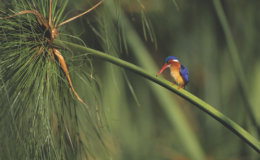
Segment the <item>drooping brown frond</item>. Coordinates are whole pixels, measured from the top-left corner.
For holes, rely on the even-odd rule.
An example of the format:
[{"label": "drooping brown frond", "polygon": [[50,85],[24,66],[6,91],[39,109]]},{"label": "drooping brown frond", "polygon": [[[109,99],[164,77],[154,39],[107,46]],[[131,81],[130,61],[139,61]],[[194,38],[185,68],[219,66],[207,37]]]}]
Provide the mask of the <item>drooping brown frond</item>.
[{"label": "drooping brown frond", "polygon": [[56,57],[57,57],[60,64],[60,66],[65,74],[69,83],[70,86],[73,92],[79,101],[88,109],[89,109],[88,105],[83,101],[74,88],[70,77],[69,72],[67,67],[66,62],[64,58],[60,52],[56,49],[54,47],[53,51]]}]

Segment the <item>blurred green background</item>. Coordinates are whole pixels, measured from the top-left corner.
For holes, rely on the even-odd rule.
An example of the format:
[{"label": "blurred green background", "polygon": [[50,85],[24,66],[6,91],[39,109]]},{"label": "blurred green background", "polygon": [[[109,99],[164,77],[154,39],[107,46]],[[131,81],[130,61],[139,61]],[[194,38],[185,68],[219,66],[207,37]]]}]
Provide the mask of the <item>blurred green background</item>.
[{"label": "blurred green background", "polygon": [[[175,56],[190,70],[190,83],[184,88],[213,106],[247,130],[254,136],[259,139],[260,119],[260,82],[260,50],[259,39],[260,15],[258,10],[260,1],[231,0],[227,1],[187,0],[105,0],[101,7],[97,8],[92,12],[65,26],[66,32],[74,36],[80,37],[88,47],[101,50],[142,67],[155,76],[163,65],[166,57],[171,55]],[[90,73],[93,81],[98,82],[96,89],[98,93],[96,101],[101,106],[102,114],[100,118],[102,122],[101,127],[105,133],[101,136],[109,154],[99,154],[98,149],[93,157],[99,157],[96,159],[150,159],[191,160],[196,159],[221,160],[226,159],[230,160],[259,159],[259,154],[214,119],[173,93],[131,72],[99,59],[92,58],[93,69]],[[98,1],[70,0],[65,16],[70,17],[93,6]],[[75,85],[83,96],[87,88],[84,84]],[[168,70],[162,76],[172,82]],[[227,20],[228,26],[225,25],[221,12]]]},{"label": "blurred green background", "polygon": [[[235,50],[228,40],[216,8],[217,4],[212,1],[200,0],[191,1],[183,0],[172,1],[168,0],[118,1],[112,2],[108,0],[103,4],[107,11],[106,17],[99,17],[99,31],[104,39],[103,49],[107,52],[120,57],[128,61],[143,67],[150,73],[156,74],[162,66],[166,57],[172,55],[178,57],[183,64],[189,68],[190,74],[190,81],[186,89],[207,102],[242,126],[256,137],[259,126],[253,123],[250,116],[254,116],[259,125],[259,113],[260,78],[259,47],[258,43],[259,35],[258,31],[260,18],[258,12],[259,1],[220,1],[227,19],[235,46]],[[114,153],[121,159],[203,159],[258,159],[259,155],[219,123],[184,100],[160,87],[128,71],[124,72],[116,66],[100,61],[93,60],[95,71],[95,76],[99,78],[103,97],[104,108],[115,143]],[[90,44],[96,45],[88,36],[88,30],[80,37]],[[169,72],[164,72],[164,77],[172,82]],[[241,73],[236,64],[242,68],[242,73],[245,80],[239,80]],[[238,55],[238,60],[233,58],[231,52]],[[83,2],[75,5],[83,6]],[[254,114],[250,115],[250,109]],[[246,87],[245,92],[242,87]]]},{"label": "blurred green background", "polygon": [[[259,108],[260,76],[258,35],[259,17],[257,7],[259,3],[255,1],[221,1],[232,35],[245,79],[241,85],[235,63],[231,56],[232,48],[228,42],[215,5],[213,1],[197,0],[193,1],[181,0],[175,2],[168,0],[149,0],[137,1],[131,0],[129,1],[115,1],[113,6],[110,1],[105,1],[109,11],[101,22],[107,31],[101,35],[106,35],[104,47],[108,53],[114,53],[126,60],[143,67],[150,73],[156,74],[162,66],[165,58],[170,55],[178,57],[182,63],[188,67],[190,72],[190,82],[186,89],[212,105],[238,123],[257,137],[256,131],[260,125],[255,126],[251,121],[248,107],[252,109],[256,120],[259,125]],[[122,70],[115,66],[98,61],[97,65],[100,69],[95,71],[96,76],[100,77],[105,112],[114,137],[118,142],[116,151],[120,159],[200,159],[204,158],[209,159],[257,159],[258,155],[249,147],[216,121],[187,102],[175,95],[126,70],[127,79],[130,83],[130,87]],[[169,72],[164,72],[164,77],[172,82]],[[248,91],[244,96],[243,85]],[[86,36],[82,36],[85,41],[90,41]],[[250,101],[250,107],[246,101]]]}]

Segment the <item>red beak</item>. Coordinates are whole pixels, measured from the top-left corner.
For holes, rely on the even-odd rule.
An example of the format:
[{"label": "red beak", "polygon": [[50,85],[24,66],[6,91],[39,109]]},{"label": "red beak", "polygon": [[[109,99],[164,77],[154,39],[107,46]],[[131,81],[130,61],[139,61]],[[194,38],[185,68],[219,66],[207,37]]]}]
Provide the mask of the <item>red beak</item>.
[{"label": "red beak", "polygon": [[159,75],[167,68],[169,67],[169,64],[166,63],[161,69],[158,74]]}]

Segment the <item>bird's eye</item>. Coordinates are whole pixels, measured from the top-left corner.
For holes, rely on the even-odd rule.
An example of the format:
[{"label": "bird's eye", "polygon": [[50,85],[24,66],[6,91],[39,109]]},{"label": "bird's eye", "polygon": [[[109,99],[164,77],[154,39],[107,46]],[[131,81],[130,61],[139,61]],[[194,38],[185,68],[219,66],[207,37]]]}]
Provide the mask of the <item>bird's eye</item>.
[{"label": "bird's eye", "polygon": [[172,59],[170,60],[166,63],[170,63],[168,64],[173,63],[173,61]]}]

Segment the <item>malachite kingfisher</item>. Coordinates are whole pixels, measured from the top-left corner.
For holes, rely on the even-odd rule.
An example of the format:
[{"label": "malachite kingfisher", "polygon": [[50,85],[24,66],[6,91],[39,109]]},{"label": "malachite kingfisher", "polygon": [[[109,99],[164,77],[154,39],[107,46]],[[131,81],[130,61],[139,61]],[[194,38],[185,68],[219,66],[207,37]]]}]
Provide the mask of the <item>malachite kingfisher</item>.
[{"label": "malachite kingfisher", "polygon": [[[186,87],[185,86],[189,81],[189,72],[187,68],[182,64],[179,62],[178,58],[177,58],[173,56],[170,56],[165,59],[165,63],[163,67],[161,69],[158,74],[159,76],[166,68],[170,68],[170,71],[171,75],[176,83],[179,85],[178,89],[182,88]],[[175,83],[172,84],[175,85]]]}]

